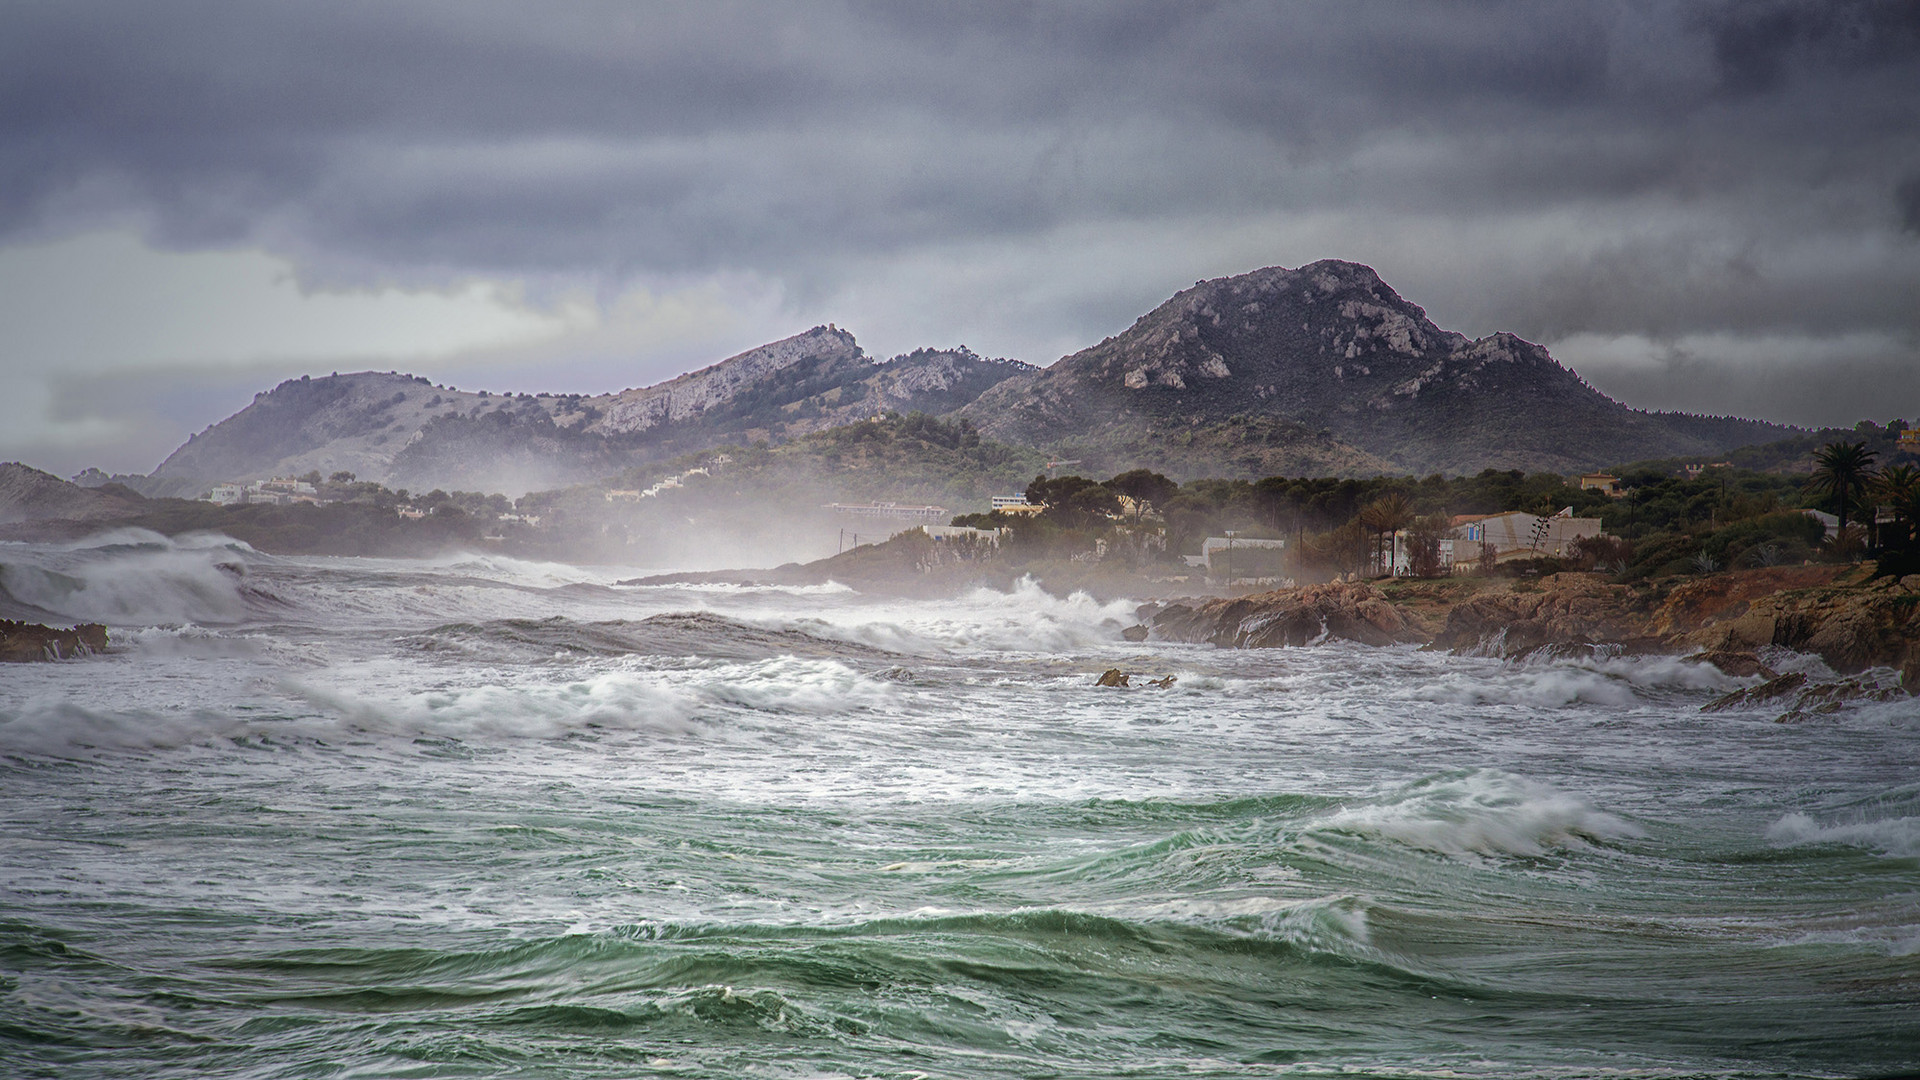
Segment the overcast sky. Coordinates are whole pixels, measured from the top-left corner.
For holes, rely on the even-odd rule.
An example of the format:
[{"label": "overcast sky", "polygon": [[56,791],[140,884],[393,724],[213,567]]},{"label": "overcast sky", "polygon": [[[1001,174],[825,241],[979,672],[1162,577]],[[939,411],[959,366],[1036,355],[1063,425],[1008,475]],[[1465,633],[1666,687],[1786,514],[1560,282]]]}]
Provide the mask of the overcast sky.
[{"label": "overcast sky", "polygon": [[372,368],[408,370],[470,388],[596,392],[646,384],[823,322],[852,329],[872,356],[954,344],[1043,364],[1101,339],[1194,280],[1336,256],[1366,262],[1443,326],[1473,335],[1516,331],[1632,406],[1748,414],[1803,425],[1920,417],[1920,3],[1203,3],[518,3],[49,3],[0,4],[0,453],[54,470],[149,470],[180,441],[286,376]]}]

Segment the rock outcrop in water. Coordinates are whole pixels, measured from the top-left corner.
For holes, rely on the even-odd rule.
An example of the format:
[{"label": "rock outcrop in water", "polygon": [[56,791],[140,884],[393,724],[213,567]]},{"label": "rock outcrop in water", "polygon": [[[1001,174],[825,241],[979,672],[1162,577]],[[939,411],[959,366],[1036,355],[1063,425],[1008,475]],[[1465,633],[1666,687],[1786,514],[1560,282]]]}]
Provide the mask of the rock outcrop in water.
[{"label": "rock outcrop in water", "polygon": [[107,645],[106,627],[99,624],[82,624],[66,629],[0,619],[0,662],[26,662],[58,660],[90,655],[104,650]]},{"label": "rock outcrop in water", "polygon": [[1851,676],[1876,667],[1895,668],[1908,692],[1920,692],[1920,576],[1872,579],[1870,567],[1813,566],[1735,571],[1690,581],[1669,589],[1611,583],[1599,575],[1566,573],[1531,581],[1394,582],[1383,588],[1367,583],[1333,583],[1189,605],[1171,604],[1147,616],[1153,635],[1164,640],[1242,647],[1300,646],[1330,639],[1374,645],[1418,642],[1431,648],[1506,658],[1594,649],[1693,656],[1738,677],[1772,674],[1753,651],[1771,645],[1817,655],[1838,673]]},{"label": "rock outcrop in water", "polygon": [[1380,589],[1366,583],[1337,582],[1246,597],[1212,600],[1193,606],[1174,603],[1153,615],[1152,630],[1166,640],[1249,648],[1305,645],[1329,639],[1351,640],[1371,645],[1425,642],[1433,637],[1416,616],[1390,603]]}]

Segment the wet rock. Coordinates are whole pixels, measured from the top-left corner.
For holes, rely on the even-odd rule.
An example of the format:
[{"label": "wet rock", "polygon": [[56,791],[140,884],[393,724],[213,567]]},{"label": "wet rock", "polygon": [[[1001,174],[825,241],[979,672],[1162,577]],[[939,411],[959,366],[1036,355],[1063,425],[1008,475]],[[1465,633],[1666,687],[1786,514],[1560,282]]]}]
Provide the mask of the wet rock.
[{"label": "wet rock", "polygon": [[1777,678],[1779,674],[1769,667],[1753,652],[1730,650],[1707,650],[1687,657],[1688,661],[1711,664],[1727,675],[1738,678],[1752,677],[1757,675],[1769,680]]},{"label": "wet rock", "polygon": [[1101,687],[1129,687],[1129,676],[1119,669],[1109,669],[1098,678],[1095,685]]},{"label": "wet rock", "polygon": [[1756,686],[1734,691],[1701,707],[1702,713],[1715,713],[1738,707],[1757,704],[1783,697],[1800,689],[1807,684],[1809,678],[1803,673],[1797,672],[1779,676]]},{"label": "wet rock", "polygon": [[24,662],[57,660],[89,655],[105,650],[107,643],[106,627],[99,624],[81,624],[69,629],[0,619],[0,662]]},{"label": "wet rock", "polygon": [[1812,686],[1804,688],[1789,710],[1776,718],[1777,723],[1791,723],[1840,712],[1848,703],[1868,703],[1898,700],[1910,696],[1897,686],[1884,685],[1877,681],[1856,677]]},{"label": "wet rock", "polygon": [[1150,634],[1147,626],[1137,624],[1126,628],[1122,632],[1123,639],[1129,642],[1141,642],[1146,640]]},{"label": "wet rock", "polygon": [[1163,689],[1171,688],[1177,680],[1175,676],[1169,675],[1157,680],[1149,680],[1147,684],[1148,685]]}]

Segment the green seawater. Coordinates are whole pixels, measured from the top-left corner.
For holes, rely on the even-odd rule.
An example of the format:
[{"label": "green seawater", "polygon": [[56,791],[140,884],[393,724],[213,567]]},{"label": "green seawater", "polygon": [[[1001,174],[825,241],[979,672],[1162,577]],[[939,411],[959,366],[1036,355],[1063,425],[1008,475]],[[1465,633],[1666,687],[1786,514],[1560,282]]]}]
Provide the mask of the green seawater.
[{"label": "green seawater", "polygon": [[[1526,664],[1344,645],[1250,653],[1116,640],[1132,606],[1050,598],[1034,588],[909,606],[834,591],[611,589],[585,573],[504,563],[384,564],[218,554],[245,567],[206,577],[204,554],[155,546],[38,558],[102,593],[131,559],[147,593],[111,592],[124,609],[108,657],[0,672],[0,1075],[11,1077],[644,1077],[1891,1076],[1920,1070],[1920,708],[1893,701],[1789,726],[1763,711],[1702,717],[1699,705],[1741,682],[1668,657]],[[1096,690],[1091,677],[1109,666],[1180,677],[1173,689]]]}]

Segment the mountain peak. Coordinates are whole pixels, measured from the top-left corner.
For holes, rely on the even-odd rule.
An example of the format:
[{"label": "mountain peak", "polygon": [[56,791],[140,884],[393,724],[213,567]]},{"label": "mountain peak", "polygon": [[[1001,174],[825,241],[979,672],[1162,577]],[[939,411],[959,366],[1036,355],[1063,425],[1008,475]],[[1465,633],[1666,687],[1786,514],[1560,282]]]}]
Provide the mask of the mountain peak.
[{"label": "mountain peak", "polygon": [[1420,472],[1506,466],[1583,468],[1656,452],[1695,453],[1692,439],[1599,393],[1537,345],[1505,332],[1475,340],[1440,328],[1363,263],[1326,259],[1293,269],[1275,267],[1199,282],[1142,316],[1126,332],[1063,359],[1032,378],[1008,380],[965,410],[988,437],[1040,446],[1089,446],[1109,432],[1145,425],[1159,431],[1262,419],[1304,426],[1399,468]]}]

